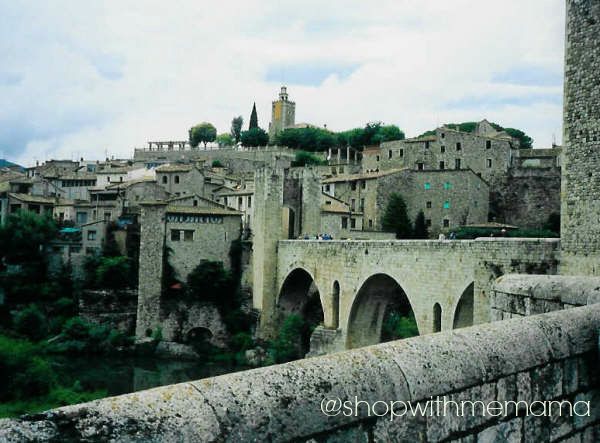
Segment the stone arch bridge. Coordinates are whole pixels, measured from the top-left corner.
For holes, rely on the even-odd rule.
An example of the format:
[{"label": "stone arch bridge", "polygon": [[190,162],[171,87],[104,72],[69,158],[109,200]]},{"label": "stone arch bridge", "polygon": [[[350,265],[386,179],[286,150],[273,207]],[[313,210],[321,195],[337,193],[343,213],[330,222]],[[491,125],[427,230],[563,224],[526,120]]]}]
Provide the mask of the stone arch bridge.
[{"label": "stone arch bridge", "polygon": [[290,240],[278,242],[273,294],[262,293],[261,327],[267,334],[280,326],[282,318],[292,313],[307,315],[310,307],[320,307],[320,324],[310,338],[310,355],[374,344],[381,341],[383,319],[387,308],[394,303],[407,303],[414,314],[420,335],[490,321],[488,299],[492,282],[505,273],[557,274],[559,241],[555,239],[515,239],[482,238],[463,241],[412,240],[392,241],[330,241]]}]

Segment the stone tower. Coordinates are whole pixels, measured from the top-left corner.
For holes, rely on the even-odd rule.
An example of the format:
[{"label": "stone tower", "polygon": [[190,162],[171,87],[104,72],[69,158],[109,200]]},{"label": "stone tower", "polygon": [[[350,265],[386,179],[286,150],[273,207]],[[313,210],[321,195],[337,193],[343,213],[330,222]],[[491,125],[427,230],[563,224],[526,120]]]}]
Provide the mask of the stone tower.
[{"label": "stone tower", "polygon": [[567,0],[565,58],[564,110],[563,121],[564,138],[563,142],[561,216],[561,274],[600,275],[600,0]]},{"label": "stone tower", "polygon": [[281,212],[283,205],[283,188],[284,176],[282,172],[270,167],[266,167],[255,171],[255,197],[252,262],[253,266],[253,307],[261,312],[259,334],[268,338],[272,332],[275,310],[277,259],[277,243],[282,237],[283,230]]},{"label": "stone tower", "polygon": [[141,218],[140,248],[139,259],[139,277],[138,300],[136,324],[136,338],[139,340],[152,334],[160,324],[160,304],[162,291],[163,255],[164,250],[165,228],[166,202],[142,202],[140,205],[142,209]]},{"label": "stone tower", "polygon": [[287,87],[282,85],[278,100],[272,102],[272,117],[269,126],[269,137],[272,142],[275,136],[284,129],[294,126],[295,122],[295,102],[288,101]]}]

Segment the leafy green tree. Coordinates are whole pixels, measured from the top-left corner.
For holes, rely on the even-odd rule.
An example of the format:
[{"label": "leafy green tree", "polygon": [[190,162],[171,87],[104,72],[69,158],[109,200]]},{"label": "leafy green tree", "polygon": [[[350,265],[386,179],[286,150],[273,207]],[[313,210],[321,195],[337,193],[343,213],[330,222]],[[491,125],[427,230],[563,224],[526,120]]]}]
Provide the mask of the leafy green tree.
[{"label": "leafy green tree", "polygon": [[382,335],[382,341],[386,341],[409,338],[419,335],[416,320],[412,311],[405,315],[399,312],[394,311],[385,316],[382,328],[383,328]]},{"label": "leafy green tree", "polygon": [[382,221],[383,230],[387,232],[394,232],[397,239],[405,238],[411,238],[413,232],[410,220],[407,213],[407,207],[405,202],[401,195],[397,193],[392,193],[384,214]]},{"label": "leafy green tree", "polygon": [[49,242],[56,237],[57,232],[57,227],[55,222],[50,215],[39,215],[29,211],[20,211],[10,215],[4,225],[0,227],[0,262],[4,259],[7,263],[14,264],[22,264],[42,261],[45,255],[44,252]]},{"label": "leafy green tree", "polygon": [[223,168],[224,166],[222,162],[219,160],[217,159],[212,161],[211,166],[214,168]]},{"label": "leafy green tree", "polygon": [[222,262],[204,260],[190,272],[187,278],[186,291],[188,297],[200,300],[214,303],[218,306],[230,305],[232,300],[235,296],[235,283],[230,272],[225,269]]},{"label": "leafy green tree", "polygon": [[114,222],[112,222],[107,225],[106,230],[106,235],[105,240],[103,245],[102,254],[105,257],[116,257],[121,255],[121,252],[116,240],[115,233],[118,229],[118,225]]},{"label": "leafy green tree", "polygon": [[414,239],[429,239],[429,233],[428,228],[426,224],[425,216],[422,210],[417,214],[414,225]]},{"label": "leafy green tree", "polygon": [[203,122],[189,129],[189,142],[192,147],[197,147],[201,141],[204,145],[206,147],[207,143],[216,140],[217,130],[211,123]]},{"label": "leafy green tree", "polygon": [[125,256],[118,256],[114,257],[102,257],[96,270],[96,287],[101,288],[107,288],[115,290],[127,288],[133,286],[133,282],[131,280],[131,272],[129,258]]},{"label": "leafy green tree", "polygon": [[302,346],[302,334],[304,326],[304,321],[298,314],[292,314],[283,321],[282,326],[276,339],[271,342],[268,351],[271,357],[275,363],[282,363],[301,358]]},{"label": "leafy green tree", "polygon": [[235,140],[235,144],[239,142],[241,138],[241,134],[243,123],[243,117],[241,116],[237,116],[232,119],[231,126],[230,134],[233,138]]},{"label": "leafy green tree", "polygon": [[45,337],[48,333],[47,320],[44,314],[37,305],[32,304],[17,312],[14,317],[14,326],[16,331],[20,334],[34,341],[38,341]]},{"label": "leafy green tree", "polygon": [[254,102],[253,106],[250,119],[249,126],[249,130],[255,129],[259,128],[258,123],[258,119],[257,115],[256,106]]},{"label": "leafy green tree", "polygon": [[521,149],[533,149],[533,139],[521,130],[513,128],[504,128],[504,131],[508,133],[511,136],[519,140]]},{"label": "leafy green tree", "polygon": [[262,129],[257,127],[248,130],[241,133],[241,141],[243,146],[250,147],[266,146],[269,140],[269,135]]},{"label": "leafy green tree", "polygon": [[231,135],[227,133],[222,133],[224,134],[220,134],[216,137],[216,141],[219,147],[231,146],[235,144],[235,140]]},{"label": "leafy green tree", "polygon": [[315,165],[326,165],[327,161],[309,152],[303,151],[298,151],[295,156],[295,160],[292,162],[292,166],[296,166]]},{"label": "leafy green tree", "polygon": [[397,140],[404,140],[405,136],[404,132],[394,125],[386,125],[384,126],[380,126],[379,129],[373,137],[371,142],[374,144],[378,144],[382,142]]},{"label": "leafy green tree", "polygon": [[292,149],[297,149],[309,152],[321,152],[337,145],[337,138],[335,134],[330,131],[320,128],[309,127],[305,128],[289,128],[282,131],[277,135],[275,141],[277,145],[286,146]]}]

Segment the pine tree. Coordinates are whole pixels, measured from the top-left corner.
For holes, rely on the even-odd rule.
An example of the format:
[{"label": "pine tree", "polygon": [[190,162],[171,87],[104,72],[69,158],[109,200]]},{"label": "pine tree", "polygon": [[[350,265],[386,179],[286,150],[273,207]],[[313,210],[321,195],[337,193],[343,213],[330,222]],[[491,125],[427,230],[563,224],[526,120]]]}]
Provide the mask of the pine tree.
[{"label": "pine tree", "polygon": [[422,210],[420,210],[415,220],[414,225],[414,239],[429,239],[429,234],[425,219],[425,216]]},{"label": "pine tree", "polygon": [[249,126],[249,130],[253,129],[254,128],[258,128],[258,120],[256,108],[255,104],[254,102],[250,118]]},{"label": "pine tree", "polygon": [[382,220],[382,226],[384,231],[396,233],[396,239],[407,238],[411,238],[413,232],[412,225],[407,213],[407,207],[405,202],[401,195],[394,193],[390,197],[390,199]]}]

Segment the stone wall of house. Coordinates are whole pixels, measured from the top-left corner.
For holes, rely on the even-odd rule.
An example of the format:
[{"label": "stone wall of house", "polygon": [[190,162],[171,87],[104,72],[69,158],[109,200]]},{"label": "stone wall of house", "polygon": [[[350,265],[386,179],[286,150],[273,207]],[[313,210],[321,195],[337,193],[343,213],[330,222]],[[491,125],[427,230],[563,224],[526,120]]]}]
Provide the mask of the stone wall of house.
[{"label": "stone wall of house", "polygon": [[600,212],[600,123],[600,101],[598,97],[600,93],[600,3],[596,0],[567,0],[566,48],[565,55],[564,120],[561,222],[562,252],[561,273],[581,275],[600,275],[600,224],[597,217]]},{"label": "stone wall of house", "polygon": [[[40,441],[70,437],[74,440],[215,441],[325,441],[598,441],[600,437],[600,383],[598,370],[598,330],[600,326],[600,304],[486,324],[460,330],[445,332],[264,368],[153,389],[53,410],[25,418],[0,420],[0,440],[21,441],[34,435]],[[326,415],[323,406],[348,401],[347,406]],[[562,400],[575,407],[570,414],[567,404],[559,415]],[[415,408],[418,403],[424,412],[412,413],[408,401]],[[391,408],[402,417],[392,417],[387,413]]]},{"label": "stone wall of house", "polygon": [[[229,254],[232,241],[236,240],[240,237],[241,223],[241,216],[236,214],[231,216],[216,216],[220,223],[202,223],[166,222],[166,246],[171,249],[169,261],[176,271],[178,280],[185,281],[189,273],[204,260],[223,262],[224,267],[229,269],[231,265]],[[174,241],[171,232],[176,231],[193,230],[193,241],[185,241],[184,234],[180,234],[179,240]]]},{"label": "stone wall of house", "polygon": [[511,168],[503,178],[497,180],[493,189],[490,189],[490,211],[491,221],[499,222],[529,228],[542,228],[551,214],[559,214],[561,209],[560,199],[561,171],[557,166],[547,168]]},{"label": "stone wall of house", "polygon": [[[443,169],[455,169],[470,168],[491,184],[496,177],[504,175],[511,165],[512,159],[516,154],[516,147],[508,140],[454,130],[447,128],[437,128],[434,135],[420,139],[384,142],[379,152],[372,151],[363,156],[363,170],[382,170],[403,167],[411,169],[417,169],[418,162],[423,164],[424,169],[442,169],[440,162],[443,162]],[[460,160],[459,168],[456,167],[456,160]]]},{"label": "stone wall of house", "polygon": [[413,223],[419,211],[423,211],[426,219],[430,225],[430,234],[434,236],[444,230],[466,224],[483,223],[487,221],[489,205],[489,185],[472,171],[467,170],[421,171],[406,171],[381,177],[378,181],[375,202],[376,207],[374,227],[381,229],[382,218],[389,203],[392,193],[399,193],[404,199],[407,205],[409,217]]}]

